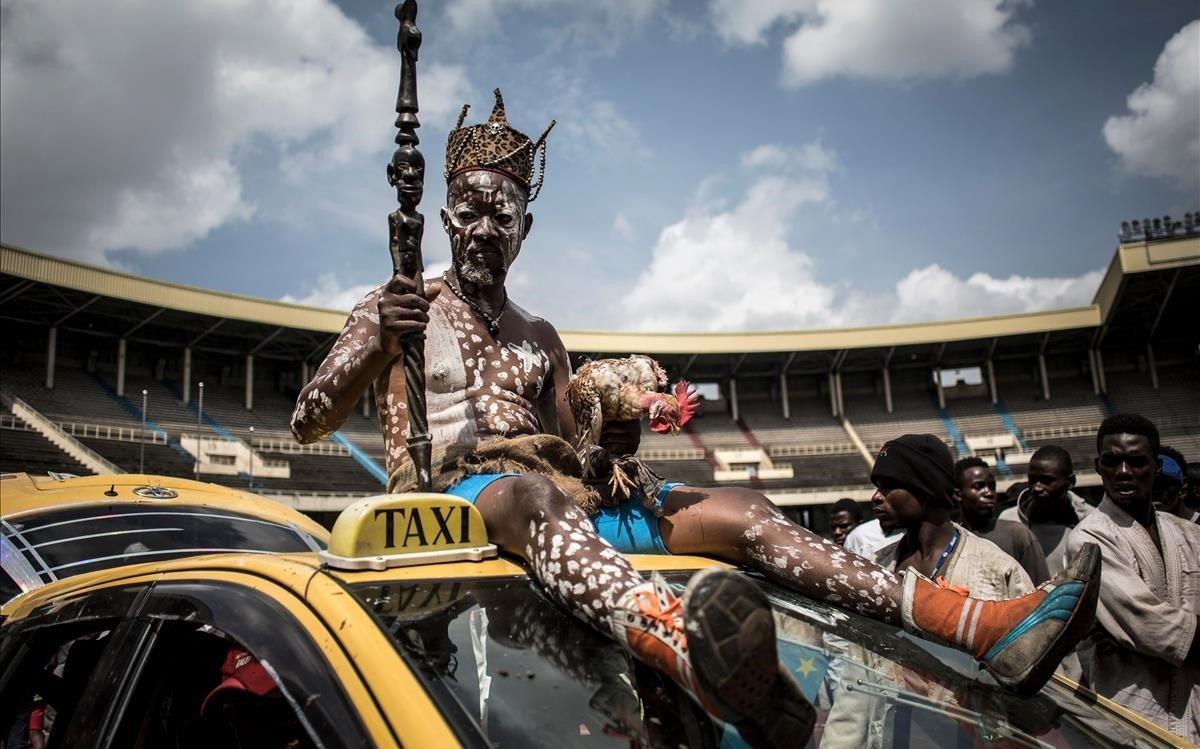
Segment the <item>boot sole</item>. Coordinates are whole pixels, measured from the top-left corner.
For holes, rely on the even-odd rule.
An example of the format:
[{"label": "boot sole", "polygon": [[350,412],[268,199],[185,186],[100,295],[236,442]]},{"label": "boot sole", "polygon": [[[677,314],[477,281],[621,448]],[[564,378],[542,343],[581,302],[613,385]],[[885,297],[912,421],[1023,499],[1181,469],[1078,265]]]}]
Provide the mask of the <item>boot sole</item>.
[{"label": "boot sole", "polygon": [[1100,548],[1094,543],[1084,543],[1068,570],[1071,574],[1070,580],[1081,581],[1084,585],[1080,600],[1044,655],[1024,671],[1014,675],[1003,675],[993,670],[988,662],[983,662],[984,668],[1001,684],[1021,697],[1029,697],[1037,693],[1051,677],[1065,656],[1072,651],[1094,621],[1102,569]]},{"label": "boot sole", "polygon": [[697,573],[688,587],[684,605],[690,659],[699,687],[725,720],[736,727],[744,740],[756,747],[801,746],[811,735],[816,718],[815,711],[794,680],[781,667],[778,660],[774,619],[766,596],[752,581],[734,572],[710,568]]}]

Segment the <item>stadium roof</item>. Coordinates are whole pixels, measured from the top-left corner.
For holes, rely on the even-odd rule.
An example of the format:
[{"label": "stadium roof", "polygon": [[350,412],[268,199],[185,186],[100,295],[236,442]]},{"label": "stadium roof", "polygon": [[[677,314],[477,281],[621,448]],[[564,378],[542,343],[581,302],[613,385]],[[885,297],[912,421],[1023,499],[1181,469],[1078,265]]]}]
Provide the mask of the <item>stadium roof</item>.
[{"label": "stadium roof", "polygon": [[[987,357],[1002,358],[1088,349],[1093,346],[1143,348],[1148,340],[1196,344],[1195,300],[1200,294],[1200,229],[1189,224],[1183,231],[1123,237],[1091,306],[1025,314],[837,330],[719,333],[670,333],[562,331],[563,342],[574,356],[592,356],[640,352],[658,356],[674,370],[700,378],[792,372],[854,371],[891,366],[955,366],[978,363]],[[296,361],[319,359],[345,323],[346,311],[327,310],[159,281],[43,255],[8,245],[0,245],[0,319],[167,346]]]}]

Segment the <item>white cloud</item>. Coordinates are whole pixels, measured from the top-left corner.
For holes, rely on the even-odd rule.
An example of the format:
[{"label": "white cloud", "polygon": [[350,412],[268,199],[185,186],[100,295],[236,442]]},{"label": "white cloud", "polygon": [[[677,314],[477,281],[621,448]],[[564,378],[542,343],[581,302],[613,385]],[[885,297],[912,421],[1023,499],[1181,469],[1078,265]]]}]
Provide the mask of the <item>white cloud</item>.
[{"label": "white cloud", "polygon": [[751,150],[741,158],[745,169],[784,166],[790,176],[758,173],[740,200],[728,207],[702,194],[694,200],[687,216],[661,230],[650,262],[617,307],[623,313],[622,325],[627,328],[678,332],[691,331],[786,330],[839,327],[963,318],[1088,305],[1104,274],[1100,269],[1072,278],[995,277],[980,272],[963,279],[935,264],[911,271],[886,294],[866,295],[821,280],[814,258],[825,248],[797,246],[793,238],[805,208],[829,209],[833,204],[826,174],[837,165],[836,153],[815,142],[795,149],[770,144]]},{"label": "white cloud", "polygon": [[612,226],[612,232],[619,238],[626,241],[632,240],[636,233],[635,229],[631,221],[623,213],[618,213],[615,217]]},{"label": "white cloud", "polygon": [[[588,81],[576,74],[560,68],[548,74],[549,90],[556,92],[545,100],[546,107],[553,113],[558,123],[550,137],[550,149],[580,161],[602,162],[608,164],[619,158],[625,160],[645,158],[649,153],[636,126],[609,100],[601,97]],[[530,135],[536,138],[539,131]]]},{"label": "white cloud", "polygon": [[281,297],[280,301],[291,304],[296,304],[324,309],[344,311],[348,312],[369,292],[378,287],[380,283],[344,284],[334,273],[326,273],[319,276],[311,289],[306,293],[299,296],[288,294]]},{"label": "white cloud", "polygon": [[815,279],[811,257],[790,245],[788,237],[798,211],[804,206],[825,203],[830,193],[823,174],[798,172],[792,176],[764,175],[755,181],[739,203],[725,211],[702,199],[694,204],[687,217],[663,229],[658,238],[649,267],[643,272],[618,306],[625,316],[625,325],[640,329],[675,330],[730,330],[802,327],[827,324],[834,297],[833,290]]},{"label": "white cloud", "polygon": [[[2,180],[0,204],[4,238],[45,251],[104,262],[106,250],[126,248],[154,252],[182,247],[228,222],[252,217],[259,196],[247,192],[243,160],[266,157],[294,177],[338,168],[389,149],[398,69],[395,50],[376,44],[329,0],[229,0],[219,3],[165,3],[147,0],[102,5],[79,0],[49,3],[15,0],[3,4],[4,43],[0,51]],[[422,118],[432,122],[449,120],[468,87],[462,69],[423,62],[422,96]]]},{"label": "white cloud", "polygon": [[1103,269],[1094,270],[1077,277],[1053,278],[1037,278],[1013,275],[1001,279],[985,273],[975,273],[964,280],[935,264],[912,271],[896,284],[894,295],[887,299],[887,318],[872,321],[898,323],[998,315],[1085,306],[1089,305],[1104,275]]},{"label": "white cloud", "polygon": [[748,3],[737,0],[712,0],[709,11],[712,23],[719,36],[725,41],[746,44],[764,44],[766,32],[777,24],[785,25],[800,20],[816,10],[817,0],[758,0]]},{"label": "white cloud", "polygon": [[811,172],[824,173],[835,171],[838,166],[836,153],[826,148],[817,140],[798,147],[793,147],[776,144],[766,144],[759,146],[744,154],[741,159],[741,166],[745,169],[767,169],[788,172],[799,170]]},{"label": "white cloud", "polygon": [[960,78],[1006,71],[1011,67],[1016,50],[1030,41],[1030,29],[1012,20],[1017,3],[1010,0],[807,0],[776,0],[750,5],[753,9],[741,16],[742,6],[727,0],[714,0],[710,6],[710,19],[724,40],[746,44],[763,43],[765,32],[777,24],[790,29],[783,47],[783,83],[797,87],[834,77],[895,81],[944,76]]},{"label": "white cloud", "polygon": [[1121,166],[1130,173],[1146,176],[1174,178],[1193,195],[1200,191],[1200,19],[1190,23],[1168,41],[1155,64],[1153,80],[1137,87],[1126,100],[1130,114],[1110,117],[1102,128],[1107,145],[1117,154]]}]

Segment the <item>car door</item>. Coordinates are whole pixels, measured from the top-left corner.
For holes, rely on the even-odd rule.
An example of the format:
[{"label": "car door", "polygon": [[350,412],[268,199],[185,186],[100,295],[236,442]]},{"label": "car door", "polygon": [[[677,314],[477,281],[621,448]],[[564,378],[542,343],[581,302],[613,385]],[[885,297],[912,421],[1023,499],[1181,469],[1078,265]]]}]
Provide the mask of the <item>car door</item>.
[{"label": "car door", "polygon": [[358,708],[315,640],[329,634],[304,627],[260,579],[253,588],[228,579],[159,580],[143,602],[136,618],[149,629],[114,717],[97,743],[102,746],[199,748],[209,746],[349,747],[372,746],[380,743],[360,718]]},{"label": "car door", "polygon": [[6,623],[0,638],[0,720],[6,743],[13,743],[13,736],[28,736],[27,714],[38,703],[48,715],[48,747],[94,746],[97,728],[103,725],[112,706],[111,695],[120,694],[130,675],[131,665],[146,636],[145,628],[132,617],[148,592],[149,585],[127,585],[109,587],[44,605],[19,621]]}]

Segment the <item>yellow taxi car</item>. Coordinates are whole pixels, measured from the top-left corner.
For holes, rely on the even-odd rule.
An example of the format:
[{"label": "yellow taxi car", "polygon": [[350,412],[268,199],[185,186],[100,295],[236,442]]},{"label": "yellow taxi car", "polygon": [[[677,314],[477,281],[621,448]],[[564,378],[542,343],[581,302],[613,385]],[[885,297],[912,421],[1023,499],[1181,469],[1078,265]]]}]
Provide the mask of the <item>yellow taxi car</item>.
[{"label": "yellow taxi car", "polygon": [[63,577],[130,564],[219,551],[260,552],[316,551],[325,548],[329,532],[308,517],[280,503],[226,487],[179,478],[137,474],[63,478],[22,473],[0,473],[0,603]]},{"label": "yellow taxi car", "polygon": [[[475,507],[444,494],[366,498],[341,513],[325,551],[267,554],[224,553],[120,566],[70,577],[24,593],[0,609],[0,730],[23,725],[31,705],[53,708],[50,747],[391,747],[742,746],[737,733],[711,718],[673,685],[543,595],[524,567],[497,555]],[[799,596],[759,578],[777,615],[779,653],[819,712],[812,745],[827,747],[950,746],[1170,746],[1170,735],[1058,678],[1031,699],[1018,699],[992,684],[970,658],[896,629]],[[693,556],[631,556],[634,566],[682,588],[693,571],[719,563]]]}]

